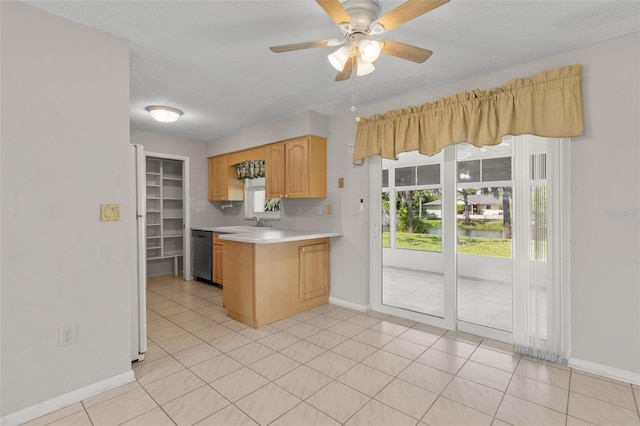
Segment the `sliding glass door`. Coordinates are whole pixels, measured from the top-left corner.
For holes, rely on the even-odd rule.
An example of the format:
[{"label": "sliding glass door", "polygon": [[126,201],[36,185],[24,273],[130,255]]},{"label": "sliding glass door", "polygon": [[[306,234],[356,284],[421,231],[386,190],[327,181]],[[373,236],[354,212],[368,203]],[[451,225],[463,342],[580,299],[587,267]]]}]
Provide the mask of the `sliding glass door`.
[{"label": "sliding glass door", "polygon": [[457,318],[458,328],[478,334],[507,338],[512,329],[512,284],[513,264],[512,255],[513,219],[512,195],[513,191],[511,141],[504,141],[497,146],[480,148],[465,144],[456,147],[456,200],[457,242],[456,246],[457,268]]},{"label": "sliding glass door", "polygon": [[[381,160],[372,169],[372,189],[379,193],[380,231],[372,243],[372,250],[379,250],[378,263],[371,272],[375,282],[378,268],[379,283],[372,287],[372,305],[374,309],[450,329],[468,328],[477,334],[508,340],[511,329],[511,210],[511,148],[508,142],[498,146],[480,149],[466,144],[447,148],[436,156],[428,157],[415,152],[400,154],[397,161]],[[479,332],[478,327],[487,329]]]},{"label": "sliding glass door", "polygon": [[404,154],[395,167],[384,169],[382,197],[383,213],[383,233],[382,238],[383,274],[382,301],[384,305],[441,318],[444,314],[444,290],[441,221],[441,163],[442,155],[427,159],[411,154]]},{"label": "sliding glass door", "polygon": [[371,276],[371,306],[376,310],[453,330],[459,330],[516,344],[523,352],[555,360],[564,358],[566,351],[568,305],[566,260],[568,256],[568,210],[565,204],[568,197],[568,141],[525,136],[505,137],[500,145],[478,148],[465,144],[447,147],[438,156],[426,157],[414,152],[400,154],[397,161],[370,159],[371,194],[381,194],[372,199]]}]

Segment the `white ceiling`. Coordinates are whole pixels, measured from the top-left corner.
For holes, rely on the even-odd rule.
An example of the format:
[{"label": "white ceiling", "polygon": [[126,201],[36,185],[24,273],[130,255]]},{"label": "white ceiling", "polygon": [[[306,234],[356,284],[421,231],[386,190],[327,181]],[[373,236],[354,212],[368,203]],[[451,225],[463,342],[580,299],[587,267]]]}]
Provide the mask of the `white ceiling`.
[{"label": "white ceiling", "polygon": [[[131,90],[131,128],[206,141],[215,140],[244,127],[271,121],[310,109],[326,115],[348,111],[352,105],[362,105],[405,93],[440,85],[631,33],[640,31],[640,1],[478,0],[455,0],[379,37],[403,42],[432,50],[434,55],[422,65],[383,55],[375,62],[376,70],[370,75],[335,83],[335,72],[326,58],[335,48],[321,48],[274,54],[268,46],[341,37],[339,29],[314,0],[216,0],[54,1],[22,0],[27,3],[69,19],[128,39],[130,44]],[[153,104],[165,104],[184,110],[184,115],[177,123],[163,124],[153,121],[143,108]],[[381,14],[391,10],[403,2],[381,0]]]}]

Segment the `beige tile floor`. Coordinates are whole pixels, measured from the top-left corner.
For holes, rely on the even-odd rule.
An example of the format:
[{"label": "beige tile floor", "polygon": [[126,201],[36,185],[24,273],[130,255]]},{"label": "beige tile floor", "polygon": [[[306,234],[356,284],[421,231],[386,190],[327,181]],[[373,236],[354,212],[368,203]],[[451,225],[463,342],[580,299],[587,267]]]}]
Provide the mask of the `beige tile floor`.
[{"label": "beige tile floor", "polygon": [[171,277],[159,277],[148,281],[148,302],[149,348],[144,361],[133,363],[136,381],[83,401],[33,421],[29,425],[229,425],[493,425],[639,425],[640,387],[588,374],[514,354],[508,345],[457,332],[452,332],[372,312],[365,314],[332,305],[326,305],[259,329],[252,329],[228,318],[223,307],[221,289],[198,282],[187,282]]},{"label": "beige tile floor", "polygon": [[[458,320],[511,332],[512,328],[512,284],[509,274],[501,273],[493,280],[468,277],[458,277]],[[444,274],[383,265],[383,304],[443,318],[444,312]]]}]

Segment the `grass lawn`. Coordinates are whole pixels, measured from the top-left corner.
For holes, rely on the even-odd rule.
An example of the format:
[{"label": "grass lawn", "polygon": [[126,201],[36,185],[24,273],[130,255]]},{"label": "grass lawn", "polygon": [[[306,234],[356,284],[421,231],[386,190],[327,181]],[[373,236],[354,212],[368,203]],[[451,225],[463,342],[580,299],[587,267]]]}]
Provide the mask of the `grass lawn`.
[{"label": "grass lawn", "polygon": [[[464,237],[460,237],[458,244],[458,253],[511,258],[511,240],[507,239],[486,238]],[[396,248],[439,252],[441,249],[441,237],[437,235],[433,235],[417,233],[406,233],[398,232],[396,235]],[[384,247],[389,247],[389,232],[383,232],[382,241]]]},{"label": "grass lawn", "polygon": [[[501,219],[498,220],[494,219],[474,219],[468,224],[464,224],[464,219],[457,219],[457,224],[458,228],[462,229],[471,230],[488,230],[503,231],[503,220]],[[422,219],[428,228],[441,228],[441,219]]]}]

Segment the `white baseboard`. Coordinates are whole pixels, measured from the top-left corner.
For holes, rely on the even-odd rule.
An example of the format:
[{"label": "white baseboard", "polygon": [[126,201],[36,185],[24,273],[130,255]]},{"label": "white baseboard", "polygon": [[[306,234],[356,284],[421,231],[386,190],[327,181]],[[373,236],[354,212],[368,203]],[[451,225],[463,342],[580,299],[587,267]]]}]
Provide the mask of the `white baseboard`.
[{"label": "white baseboard", "polygon": [[0,425],[5,426],[12,426],[21,424],[81,401],[100,393],[136,380],[132,369],[126,372],[87,386],[31,406],[0,418]]},{"label": "white baseboard", "polygon": [[355,310],[361,312],[367,312],[371,309],[370,305],[364,305],[356,304],[344,300],[331,297],[329,299],[329,303],[343,307]]},{"label": "white baseboard", "polygon": [[581,370],[586,372],[603,376],[613,379],[631,383],[640,386],[640,373],[633,372],[601,364],[574,358],[570,358],[568,362],[568,366],[577,370]]}]

